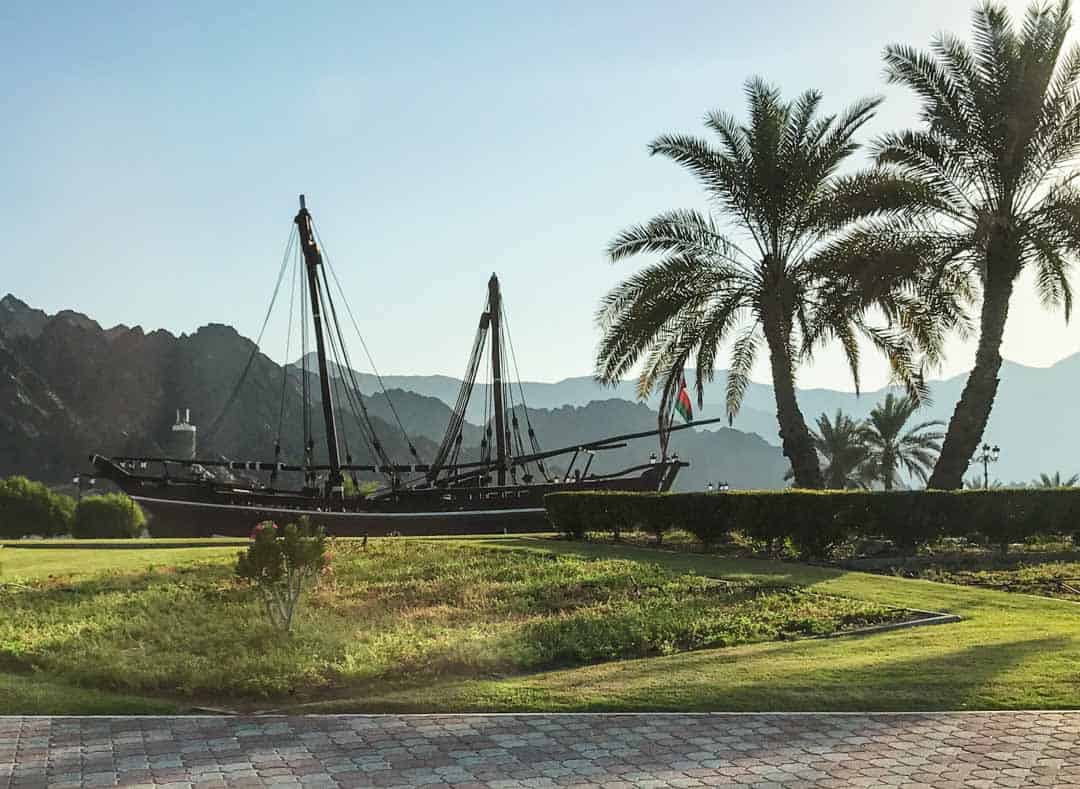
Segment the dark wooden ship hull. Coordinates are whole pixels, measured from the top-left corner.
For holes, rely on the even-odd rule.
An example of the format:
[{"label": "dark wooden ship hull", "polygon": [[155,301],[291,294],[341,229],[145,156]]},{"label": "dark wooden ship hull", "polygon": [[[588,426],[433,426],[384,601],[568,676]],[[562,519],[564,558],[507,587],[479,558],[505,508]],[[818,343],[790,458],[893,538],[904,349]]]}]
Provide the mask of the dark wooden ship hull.
[{"label": "dark wooden ship hull", "polygon": [[107,458],[96,456],[93,460],[97,474],[112,481],[136,501],[147,514],[154,536],[175,537],[248,536],[257,523],[268,520],[286,524],[305,516],[332,536],[429,536],[467,534],[525,533],[549,530],[542,497],[552,492],[592,490],[653,491],[669,489],[683,462],[671,461],[626,470],[621,477],[538,484],[400,490],[375,497],[332,501],[299,493],[229,487],[214,483],[172,480],[134,475]]}]

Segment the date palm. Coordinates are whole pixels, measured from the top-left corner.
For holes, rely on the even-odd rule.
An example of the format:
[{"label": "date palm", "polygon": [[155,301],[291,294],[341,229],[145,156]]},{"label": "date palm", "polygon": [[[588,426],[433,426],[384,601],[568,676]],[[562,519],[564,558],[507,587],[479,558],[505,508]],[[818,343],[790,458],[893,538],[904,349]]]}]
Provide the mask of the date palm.
[{"label": "date palm", "polygon": [[1052,475],[1045,473],[1041,473],[1039,479],[1034,483],[1036,487],[1047,488],[1075,487],[1080,480],[1080,475],[1075,474],[1067,478],[1063,478],[1060,471],[1055,471]]},{"label": "date palm", "polygon": [[[963,481],[962,488],[971,490],[986,489],[1001,489],[1007,487],[1001,479],[987,480],[980,476],[973,476]],[[1009,488],[1024,488],[1024,483],[1010,483]]]},{"label": "date palm", "polygon": [[929,261],[927,298],[950,289],[980,300],[975,362],[953,414],[928,486],[943,489],[957,488],[984,431],[997,392],[1001,362],[1000,348],[1015,284],[1023,270],[1032,269],[1039,297],[1046,306],[1061,306],[1068,321],[1073,299],[1068,276],[1073,258],[1080,249],[1080,191],[1075,187],[1077,157],[1080,153],[1080,49],[1073,47],[1063,55],[1063,45],[1071,23],[1069,0],[1059,0],[1051,5],[1031,5],[1018,30],[1003,5],[988,2],[975,11],[973,42],[969,45],[946,33],[933,40],[929,54],[907,46],[888,46],[885,57],[889,82],[908,86],[921,101],[921,128],[882,136],[872,145],[878,165],[926,187],[905,221],[884,222],[873,228],[873,243],[884,249],[917,238],[934,249]]},{"label": "date palm", "polygon": [[898,179],[885,171],[838,176],[835,170],[858,148],[852,137],[871,118],[880,99],[860,100],[839,115],[818,115],[822,96],[812,90],[785,104],[777,89],[756,78],[745,85],[750,120],[744,125],[726,112],[710,112],[704,120],[719,144],[687,135],[663,135],[651,143],[650,153],[667,157],[689,170],[702,185],[716,210],[715,217],[693,210],[670,211],[620,233],[608,247],[613,262],[647,252],[663,256],[620,284],[603,299],[597,318],[603,335],[597,356],[597,379],[613,384],[643,361],[637,383],[640,398],[660,388],[662,414],[671,403],[691,355],[696,359],[696,396],[701,404],[704,384],[713,379],[714,363],[722,347],[731,344],[725,403],[729,420],[738,412],[755,359],[764,343],[770,362],[781,442],[799,487],[820,488],[825,484],[813,440],[796,399],[796,372],[809,353],[808,340],[839,338],[857,382],[858,358],[857,335],[866,336],[888,355],[898,378],[908,382],[916,377],[908,346],[894,334],[870,324],[865,308],[827,309],[820,303],[828,273],[814,257],[845,226],[864,217],[889,216],[908,201]]},{"label": "date palm", "polygon": [[[867,481],[864,472],[868,449],[863,437],[863,425],[838,409],[832,419],[824,412],[817,418],[817,429],[811,433],[816,449],[824,462],[823,475],[826,489],[842,489],[864,487]],[[794,476],[790,470],[785,478],[789,479]]]},{"label": "date palm", "polygon": [[866,463],[872,477],[881,482],[885,490],[891,490],[900,480],[901,470],[925,483],[939,451],[944,434],[933,429],[945,425],[940,421],[925,421],[905,430],[905,426],[919,407],[918,403],[909,396],[889,393],[883,402],[873,408],[862,429],[862,436],[867,448]]}]

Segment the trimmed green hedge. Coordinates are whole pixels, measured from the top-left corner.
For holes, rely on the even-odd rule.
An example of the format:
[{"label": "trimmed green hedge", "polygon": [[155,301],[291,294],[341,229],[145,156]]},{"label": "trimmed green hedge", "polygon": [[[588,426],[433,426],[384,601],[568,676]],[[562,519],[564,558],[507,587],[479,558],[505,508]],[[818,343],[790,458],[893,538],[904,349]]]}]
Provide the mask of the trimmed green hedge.
[{"label": "trimmed green hedge", "polygon": [[799,554],[808,558],[823,558],[839,545],[854,537],[882,537],[908,550],[943,537],[979,536],[1003,549],[1037,535],[1072,534],[1080,528],[1080,488],[1053,489],[873,492],[855,491],[738,491],[723,493],[650,493],[578,492],[548,494],[544,501],[553,528],[572,538],[582,539],[587,532],[607,532],[615,534],[637,528],[656,534],[658,540],[673,527],[684,528],[708,546],[729,538],[735,532],[777,546],[790,543]]},{"label": "trimmed green hedge", "polygon": [[14,476],[0,480],[0,539],[18,539],[29,536],[47,537],[66,534],[70,532],[74,516],[75,502],[71,497],[54,492],[42,483],[32,481],[22,476]]},{"label": "trimmed green hedge", "polygon": [[72,533],[75,538],[132,538],[140,536],[145,522],[145,517],[141,510],[131,498],[121,493],[111,493],[106,495],[90,496],[82,499],[77,508]]}]

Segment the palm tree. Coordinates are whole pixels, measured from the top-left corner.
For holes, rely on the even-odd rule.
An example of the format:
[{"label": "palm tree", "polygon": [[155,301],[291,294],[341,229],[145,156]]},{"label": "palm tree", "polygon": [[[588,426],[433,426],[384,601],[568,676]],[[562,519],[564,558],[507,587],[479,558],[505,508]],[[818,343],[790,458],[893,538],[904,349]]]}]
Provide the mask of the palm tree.
[{"label": "palm tree", "polygon": [[980,476],[974,476],[963,481],[962,488],[972,490],[985,489],[1020,488],[1025,487],[1024,483],[1009,483],[1007,486],[1001,479],[985,480]]},{"label": "palm tree", "polygon": [[868,453],[868,447],[862,435],[863,425],[838,409],[832,421],[824,412],[817,420],[817,431],[811,433],[817,450],[826,463],[823,473],[826,487],[832,489],[840,489],[862,487],[865,481],[862,472]]},{"label": "palm tree", "polygon": [[944,434],[930,429],[944,425],[942,421],[925,421],[905,431],[905,426],[920,405],[908,395],[899,396],[889,393],[883,402],[874,407],[864,425],[862,435],[868,449],[867,464],[874,478],[882,483],[885,490],[891,490],[898,481],[902,470],[925,483],[933,465]]},{"label": "palm tree", "polygon": [[[614,384],[643,360],[637,391],[642,398],[661,388],[661,414],[671,405],[690,357],[696,357],[696,388],[699,405],[722,344],[732,343],[726,386],[726,408],[730,421],[739,410],[750,372],[763,341],[769,354],[781,441],[799,487],[820,488],[824,483],[815,446],[796,398],[796,371],[809,352],[807,339],[839,338],[857,382],[858,352],[856,336],[861,333],[888,354],[897,378],[908,384],[917,377],[906,344],[894,336],[869,325],[865,309],[833,310],[818,302],[828,277],[813,254],[840,230],[856,219],[891,214],[905,202],[898,179],[884,171],[837,177],[836,170],[857,148],[852,137],[874,113],[880,99],[863,99],[839,115],[818,116],[821,94],[812,90],[784,104],[777,89],[756,78],[745,85],[750,121],[744,126],[728,113],[708,113],[704,123],[718,138],[719,146],[689,135],[663,135],[651,143],[650,153],[669,157],[696,176],[719,211],[717,219],[692,210],[670,211],[620,233],[607,250],[613,262],[645,252],[665,255],[616,287],[603,299],[597,318],[603,337],[597,355],[597,379]],[[729,228],[746,240],[746,250],[727,232]]]},{"label": "palm tree", "polygon": [[[820,458],[826,463],[823,472],[826,489],[858,488],[867,486],[866,463],[868,448],[863,437],[863,424],[856,421],[838,409],[832,421],[825,412],[817,418],[817,431],[812,430],[811,435]],[[790,468],[785,474],[785,481],[793,480],[794,473]]]},{"label": "palm tree", "polygon": [[975,362],[951,419],[928,486],[943,489],[957,488],[982,435],[995,399],[1001,362],[1000,347],[1016,278],[1026,268],[1032,269],[1039,296],[1046,306],[1062,306],[1067,321],[1073,300],[1068,275],[1073,256],[1080,250],[1080,190],[1074,186],[1076,160],[1080,151],[1080,49],[1074,47],[1062,56],[1063,43],[1071,24],[1070,0],[1059,0],[1051,5],[1031,5],[1018,31],[1003,5],[987,2],[974,12],[974,41],[969,45],[948,34],[938,35],[927,53],[900,44],[887,47],[885,54],[888,81],[910,87],[921,101],[920,129],[886,134],[872,146],[879,166],[924,187],[911,212],[902,220],[880,222],[871,233],[881,251],[917,241],[932,246],[926,295],[949,291],[981,301]]},{"label": "palm tree", "polygon": [[1075,474],[1064,480],[1060,471],[1055,471],[1052,476],[1046,473],[1041,473],[1039,479],[1032,484],[1037,487],[1047,488],[1075,487],[1080,480],[1080,475]]}]

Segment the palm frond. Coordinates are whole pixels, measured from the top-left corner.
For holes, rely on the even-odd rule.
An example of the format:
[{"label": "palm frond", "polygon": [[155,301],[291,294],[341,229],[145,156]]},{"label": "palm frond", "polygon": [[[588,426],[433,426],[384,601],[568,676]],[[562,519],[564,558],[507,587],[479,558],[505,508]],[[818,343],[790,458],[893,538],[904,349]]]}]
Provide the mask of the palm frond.
[{"label": "palm frond", "polygon": [[619,233],[608,247],[608,255],[613,262],[642,253],[670,253],[676,255],[693,255],[716,263],[725,262],[733,267],[743,265],[753,260],[722,232],[712,218],[694,210],[676,210],[660,214],[642,225],[634,225]]},{"label": "palm frond", "polygon": [[749,378],[762,338],[756,323],[744,331],[735,341],[732,348],[726,383],[726,408],[730,426],[740,409],[750,380]]}]

